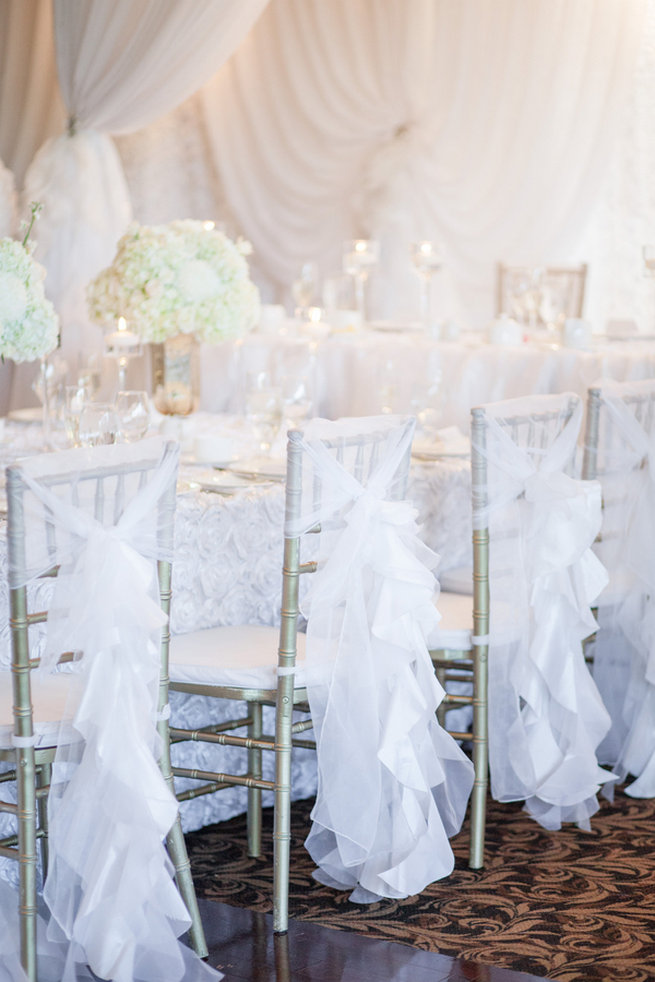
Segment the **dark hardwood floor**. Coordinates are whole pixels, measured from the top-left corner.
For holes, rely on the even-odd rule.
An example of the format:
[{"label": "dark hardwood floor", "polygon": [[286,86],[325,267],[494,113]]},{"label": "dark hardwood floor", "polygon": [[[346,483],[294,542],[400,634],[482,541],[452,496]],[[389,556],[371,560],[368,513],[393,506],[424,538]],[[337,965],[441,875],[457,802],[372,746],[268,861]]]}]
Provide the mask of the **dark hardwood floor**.
[{"label": "dark hardwood floor", "polygon": [[535,976],[465,961],[395,943],[297,921],[290,921],[288,935],[273,936],[272,916],[201,899],[200,906],[210,952],[210,964],[224,973],[226,982],[353,982],[538,982]]}]

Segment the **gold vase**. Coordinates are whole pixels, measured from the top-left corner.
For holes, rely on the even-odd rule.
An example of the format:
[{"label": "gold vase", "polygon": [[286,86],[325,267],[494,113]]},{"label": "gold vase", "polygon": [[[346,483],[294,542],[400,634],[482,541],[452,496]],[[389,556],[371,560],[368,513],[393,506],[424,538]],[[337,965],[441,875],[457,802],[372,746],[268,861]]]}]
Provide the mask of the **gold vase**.
[{"label": "gold vase", "polygon": [[156,409],[163,414],[174,415],[188,415],[197,409],[199,401],[199,345],[192,335],[178,334],[157,345],[152,345],[153,399]]}]

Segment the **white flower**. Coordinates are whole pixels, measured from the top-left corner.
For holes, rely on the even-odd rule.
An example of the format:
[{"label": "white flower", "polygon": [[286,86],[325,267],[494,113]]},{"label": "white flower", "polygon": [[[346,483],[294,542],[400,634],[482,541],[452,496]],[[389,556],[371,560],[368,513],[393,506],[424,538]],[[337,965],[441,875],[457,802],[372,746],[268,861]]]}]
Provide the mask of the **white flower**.
[{"label": "white flower", "polygon": [[198,340],[213,343],[244,333],[256,324],[259,308],[259,294],[250,277],[242,243],[235,244],[219,231],[207,228],[201,221],[184,220],[161,226],[132,226],[119,242],[116,255],[111,266],[101,272],[89,286],[87,294],[92,318],[105,325],[112,325],[120,315],[125,317],[131,329],[145,341],[160,342],[179,333],[194,334]]},{"label": "white flower", "polygon": [[27,306],[27,291],[21,279],[13,273],[5,272],[0,270],[0,318],[3,322],[20,321],[25,317]]},{"label": "white flower", "polygon": [[0,242],[0,354],[17,362],[29,361],[48,355],[58,344],[59,321],[53,306],[44,294],[43,283],[45,272],[42,266],[35,262],[27,248],[11,238],[2,238]]},{"label": "white flower", "polygon": [[221,282],[218,276],[206,260],[194,259],[185,263],[179,270],[177,279],[180,291],[185,298],[191,303],[204,301],[216,296],[221,291]]}]

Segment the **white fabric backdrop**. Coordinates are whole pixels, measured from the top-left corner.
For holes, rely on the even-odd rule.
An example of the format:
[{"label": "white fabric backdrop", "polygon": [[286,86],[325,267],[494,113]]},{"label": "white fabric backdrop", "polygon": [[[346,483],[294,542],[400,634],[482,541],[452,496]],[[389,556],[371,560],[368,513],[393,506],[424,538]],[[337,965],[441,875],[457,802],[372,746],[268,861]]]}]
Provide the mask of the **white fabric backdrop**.
[{"label": "white fabric backdrop", "polygon": [[[516,0],[356,0],[326,4],[310,0],[272,0],[259,23],[208,88],[143,129],[117,139],[137,219],[154,222],[180,217],[212,217],[252,239],[256,247],[252,265],[265,299],[283,299],[299,263],[314,254],[325,273],[338,267],[342,239],[356,232],[380,229],[384,242],[384,273],[373,286],[378,316],[413,315],[418,299],[418,284],[405,258],[409,237],[441,235],[447,246],[447,269],[437,276],[435,295],[443,313],[458,315],[464,326],[488,319],[493,308],[493,265],[496,259],[591,259],[589,308],[598,329],[607,316],[655,316],[655,293],[641,275],[640,248],[655,221],[655,206],[650,179],[655,160],[655,143],[649,123],[655,92],[655,54],[652,0],[562,0],[522,4]],[[20,180],[38,133],[52,134],[63,115],[55,80],[50,4],[41,0],[8,0],[0,8],[0,153]],[[107,94],[101,57],[96,70],[84,57],[79,74],[63,83],[81,99],[70,107],[86,121],[91,101]],[[651,8],[635,85],[625,107],[626,127],[620,134],[618,107],[631,80],[645,7]],[[83,43],[90,30],[88,0],[75,6],[75,43]],[[620,154],[603,192],[601,177],[611,163],[611,146],[621,135]],[[105,0],[94,0],[94,23],[109,9]],[[120,127],[115,108],[95,107]],[[132,19],[139,16],[122,4],[109,6]],[[600,203],[580,245],[593,201]],[[45,242],[47,227],[45,214],[36,235]],[[210,110],[217,105],[226,116],[218,121]],[[112,78],[124,93],[124,75]],[[45,260],[56,267],[52,249]]]},{"label": "white fabric backdrop", "polygon": [[244,43],[202,93],[207,127],[229,202],[272,282],[288,285],[303,259],[317,259],[324,272],[339,268],[342,240],[356,234],[373,234],[383,241],[383,263],[374,291],[380,316],[406,315],[419,290],[407,258],[408,243],[418,237],[444,240],[453,284],[441,283],[443,312],[457,313],[452,286],[471,319],[488,318],[495,260],[530,262],[569,258],[600,189],[638,49],[645,5],[641,0],[618,4],[611,0],[484,0],[463,3],[448,0],[340,0],[274,0]]},{"label": "white fabric backdrop", "polygon": [[26,203],[35,199],[43,203],[43,216],[39,225],[36,255],[48,268],[47,291],[62,319],[62,356],[72,362],[102,348],[100,328],[92,327],[87,316],[84,289],[91,277],[111,261],[117,240],[131,219],[132,211],[121,163],[109,133],[129,131],[143,126],[188,97],[211,75],[246,33],[268,0],[211,0],[200,6],[192,0],[144,0],[137,5],[127,0],[54,0],[54,26],[58,75],[69,118],[68,133],[48,140],[40,149],[26,173],[24,195]]}]

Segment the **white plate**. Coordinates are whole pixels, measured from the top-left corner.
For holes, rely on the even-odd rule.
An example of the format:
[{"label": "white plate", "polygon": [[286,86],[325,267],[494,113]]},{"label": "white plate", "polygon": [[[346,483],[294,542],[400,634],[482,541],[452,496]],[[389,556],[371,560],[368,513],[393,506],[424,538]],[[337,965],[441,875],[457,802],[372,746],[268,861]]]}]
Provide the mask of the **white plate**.
[{"label": "white plate", "polygon": [[258,488],[272,486],[273,481],[265,480],[252,480],[228,471],[210,470],[199,470],[195,472],[181,475],[178,484],[179,491],[190,490],[200,490],[224,494],[231,494],[237,491],[256,487]]},{"label": "white plate", "polygon": [[418,450],[413,450],[411,455],[414,460],[421,462],[427,462],[436,461],[444,459],[470,459],[470,452],[466,451],[452,451],[445,449],[436,449],[428,451]]},{"label": "white plate", "polygon": [[230,473],[251,479],[256,478],[261,478],[276,481],[284,481],[286,477],[286,458],[280,458],[260,456],[241,460],[229,466],[227,469]]},{"label": "white plate", "polygon": [[470,440],[462,434],[449,439],[415,440],[412,446],[412,455],[415,459],[428,461],[446,458],[458,458],[465,459],[470,457]]},{"label": "white plate", "polygon": [[419,332],[424,330],[424,325],[419,322],[414,322],[404,323],[396,321],[371,321],[368,326],[373,330],[380,332],[397,333],[401,334],[409,332]]},{"label": "white plate", "polygon": [[10,411],[7,416],[7,419],[16,422],[33,423],[43,421],[43,411],[41,407],[29,407]]}]

